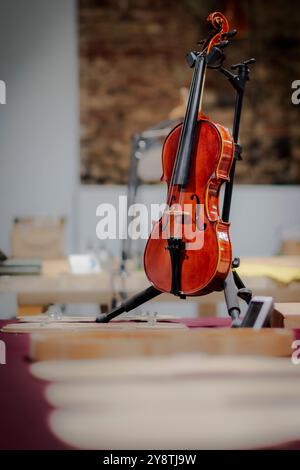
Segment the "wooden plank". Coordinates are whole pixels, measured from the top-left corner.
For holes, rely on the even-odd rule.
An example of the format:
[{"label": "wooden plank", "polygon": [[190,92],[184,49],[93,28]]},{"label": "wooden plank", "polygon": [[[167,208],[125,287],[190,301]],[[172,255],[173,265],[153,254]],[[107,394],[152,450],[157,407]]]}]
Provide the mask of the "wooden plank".
[{"label": "wooden plank", "polygon": [[275,303],[275,310],[272,316],[272,326],[277,327],[282,327],[292,329],[300,328],[300,303],[289,302],[287,303]]},{"label": "wooden plank", "polygon": [[32,318],[36,317],[38,315],[42,314],[45,308],[43,305],[19,305],[18,308],[17,313],[17,317],[23,316],[24,315],[29,316]]},{"label": "wooden plank", "polygon": [[145,356],[200,352],[215,355],[243,355],[289,357],[292,351],[293,333],[287,330],[266,329],[262,330],[240,329],[209,329],[179,330],[166,328],[162,330],[133,329],[115,330],[104,327],[82,332],[75,331],[68,332],[64,331],[52,333],[36,333],[31,336],[31,359],[35,361],[42,361],[62,359],[78,359],[116,357]]}]

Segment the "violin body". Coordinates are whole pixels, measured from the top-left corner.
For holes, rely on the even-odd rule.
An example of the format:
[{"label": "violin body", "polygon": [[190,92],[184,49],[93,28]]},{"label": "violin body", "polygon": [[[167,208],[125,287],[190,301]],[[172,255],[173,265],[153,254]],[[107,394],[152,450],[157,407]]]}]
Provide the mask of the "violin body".
[{"label": "violin body", "polygon": [[154,226],[144,252],[144,264],[146,275],[154,287],[161,291],[181,296],[197,296],[223,289],[225,279],[231,266],[232,255],[229,231],[229,223],[225,223],[220,219],[219,210],[219,194],[222,184],[229,180],[229,175],[234,156],[234,142],[228,130],[222,126],[214,123],[203,115],[199,113],[196,125],[193,150],[189,172],[189,182],[183,187],[172,184],[172,178],[178,146],[182,130],[182,123],[175,127],[168,136],[165,141],[162,154],[163,179],[168,185],[167,209]]}]

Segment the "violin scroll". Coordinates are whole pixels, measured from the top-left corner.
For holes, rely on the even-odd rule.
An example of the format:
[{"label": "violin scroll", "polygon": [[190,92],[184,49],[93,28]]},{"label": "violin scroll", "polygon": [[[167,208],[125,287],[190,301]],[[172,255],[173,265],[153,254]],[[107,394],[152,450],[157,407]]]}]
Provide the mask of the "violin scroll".
[{"label": "violin scroll", "polygon": [[207,18],[208,26],[210,30],[210,33],[207,39],[201,41],[200,40],[198,44],[202,45],[202,52],[206,52],[209,53],[213,47],[228,38],[235,34],[235,29],[233,33],[229,31],[229,24],[227,19],[221,12],[215,12],[210,14]]},{"label": "violin scroll", "polygon": [[225,35],[229,32],[229,24],[227,19],[222,13],[218,12],[215,12],[210,14],[207,18],[207,23],[208,21],[209,28],[213,30],[213,35],[210,39],[209,37],[209,42],[207,46],[207,52],[211,51],[212,47],[223,40]]}]

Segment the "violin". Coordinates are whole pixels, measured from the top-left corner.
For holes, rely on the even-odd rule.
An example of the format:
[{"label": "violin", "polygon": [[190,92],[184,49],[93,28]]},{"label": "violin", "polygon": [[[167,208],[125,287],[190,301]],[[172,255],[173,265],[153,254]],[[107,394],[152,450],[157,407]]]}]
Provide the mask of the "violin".
[{"label": "violin", "polygon": [[193,68],[193,72],[186,112],[183,122],[174,127],[165,140],[162,152],[162,179],[168,186],[166,209],[158,221],[154,223],[151,234],[146,245],[144,255],[144,264],[146,275],[153,286],[159,291],[174,294],[180,297],[204,295],[224,288],[224,283],[232,262],[232,253],[229,230],[230,224],[221,219],[219,211],[219,194],[223,183],[229,181],[230,170],[234,159],[234,141],[228,130],[220,124],[214,122],[203,114],[201,108],[206,73],[213,47],[221,43],[229,31],[228,21],[222,13],[216,12],[209,15],[207,19],[210,29],[210,33],[200,52],[190,53],[189,62]]}]

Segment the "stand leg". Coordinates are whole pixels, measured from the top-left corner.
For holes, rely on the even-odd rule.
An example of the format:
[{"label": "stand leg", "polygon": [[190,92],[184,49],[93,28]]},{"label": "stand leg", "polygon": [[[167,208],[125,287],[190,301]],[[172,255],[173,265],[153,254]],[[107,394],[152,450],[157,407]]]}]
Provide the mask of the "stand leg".
[{"label": "stand leg", "polygon": [[252,292],[250,289],[246,288],[245,284],[243,282],[236,271],[233,271],[233,275],[235,283],[238,289],[238,291],[237,295],[242,299],[248,304],[250,303],[252,296]]},{"label": "stand leg", "polygon": [[237,290],[232,270],[230,270],[226,279],[224,287],[224,294],[228,312],[232,319],[232,327],[238,327],[240,324],[239,316],[240,314],[240,310],[237,293]]},{"label": "stand leg", "polygon": [[246,287],[242,280],[241,279],[238,273],[234,269],[233,274],[234,280],[236,285],[238,289],[244,289]]},{"label": "stand leg", "polygon": [[141,305],[145,303],[155,297],[161,294],[161,291],[158,290],[151,286],[150,287],[130,298],[124,302],[118,307],[113,310],[107,314],[102,314],[97,317],[96,322],[101,323],[107,323],[111,320],[124,312],[128,312]]},{"label": "stand leg", "polygon": [[[240,321],[239,317],[240,313],[240,308],[239,306],[238,297],[244,300],[248,304],[250,303],[252,296],[252,291],[246,288],[238,273],[234,270],[230,270],[225,282],[224,291],[225,299],[229,315],[232,317],[233,322],[232,327],[240,327]],[[232,268],[238,267],[240,262],[239,258],[234,258],[232,264]]]}]

